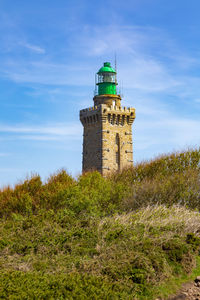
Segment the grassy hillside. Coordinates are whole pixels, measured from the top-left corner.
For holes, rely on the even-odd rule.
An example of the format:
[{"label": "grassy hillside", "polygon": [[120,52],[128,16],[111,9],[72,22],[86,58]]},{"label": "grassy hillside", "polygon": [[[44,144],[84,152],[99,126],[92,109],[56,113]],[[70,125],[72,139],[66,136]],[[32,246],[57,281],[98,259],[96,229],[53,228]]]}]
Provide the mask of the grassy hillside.
[{"label": "grassy hillside", "polygon": [[200,272],[200,170],[200,150],[198,149],[161,157],[125,170],[106,179],[96,172],[86,173],[75,180],[63,170],[50,177],[44,184],[38,175],[28,179],[12,188],[6,187],[0,191],[0,265],[1,269],[0,278],[0,299],[7,299],[154,299],[159,296],[167,297],[169,293],[174,291],[181,282]]}]

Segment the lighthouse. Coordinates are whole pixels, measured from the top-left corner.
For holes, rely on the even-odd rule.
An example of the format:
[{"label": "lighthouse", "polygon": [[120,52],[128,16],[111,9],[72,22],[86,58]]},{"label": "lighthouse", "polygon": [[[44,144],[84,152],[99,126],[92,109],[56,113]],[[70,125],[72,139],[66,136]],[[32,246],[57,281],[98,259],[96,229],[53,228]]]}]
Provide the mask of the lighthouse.
[{"label": "lighthouse", "polygon": [[103,66],[99,70],[96,75],[95,85],[95,94],[93,99],[94,103],[92,107],[80,110],[80,120],[83,126],[83,150],[82,171],[84,172],[94,170],[99,171],[104,177],[114,172],[119,171],[133,165],[133,150],[132,129],[132,125],[135,118],[135,108],[121,107],[121,97],[117,92],[117,75],[116,71],[109,62],[105,62]]}]

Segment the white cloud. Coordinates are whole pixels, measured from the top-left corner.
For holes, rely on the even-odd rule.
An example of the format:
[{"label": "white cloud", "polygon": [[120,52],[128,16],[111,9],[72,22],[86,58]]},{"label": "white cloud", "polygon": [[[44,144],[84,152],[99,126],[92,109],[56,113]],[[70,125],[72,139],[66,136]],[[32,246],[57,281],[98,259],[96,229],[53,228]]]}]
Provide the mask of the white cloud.
[{"label": "white cloud", "polygon": [[82,129],[81,124],[77,123],[73,123],[75,124],[56,124],[47,126],[47,125],[34,126],[18,125],[13,126],[7,125],[0,125],[0,134],[3,133],[7,133],[6,139],[16,139],[28,140],[53,141],[65,139],[80,139],[80,138],[82,134]]},{"label": "white cloud", "polygon": [[0,153],[0,157],[3,157],[10,156],[10,153]]},{"label": "white cloud", "polygon": [[[76,62],[76,57],[69,63],[58,62],[49,57],[41,58],[34,61],[22,58],[19,60],[5,60],[0,63],[1,67],[5,76],[18,83],[36,83],[46,85],[63,85],[93,86],[94,82],[94,77],[96,70],[95,65],[100,58],[101,60],[110,58],[114,60],[115,51],[119,59],[119,79],[122,78],[124,87],[137,89],[141,91],[156,92],[166,91],[185,86],[185,80],[183,77],[181,64],[185,61],[187,66],[192,66],[197,59],[188,55],[180,54],[172,43],[168,41],[169,37],[159,30],[151,27],[125,26],[115,26],[93,27],[87,26],[82,29],[81,35],[74,34],[68,46],[68,51],[80,57]],[[23,43],[24,47],[41,54],[45,52],[44,48],[27,43]],[[172,71],[176,69],[176,74]],[[159,43],[159,52],[157,46]]]},{"label": "white cloud", "polygon": [[36,53],[41,54],[45,54],[45,52],[46,52],[44,48],[40,48],[42,47],[36,45],[32,45],[28,43],[22,43],[21,45],[26,48]]},{"label": "white cloud", "polygon": [[140,90],[144,92],[158,92],[167,90],[171,89],[180,85],[180,82],[178,78],[172,76],[166,67],[161,63],[155,60],[156,59],[142,57],[138,55],[139,56],[130,57],[129,61],[128,61],[121,67],[120,72],[120,77],[123,78],[123,82],[124,88],[131,88]]},{"label": "white cloud", "polygon": [[[2,63],[2,67],[4,76],[18,83],[28,83],[32,84],[33,83],[45,85],[80,85],[80,86],[93,84],[94,79],[94,75],[92,70],[88,70],[86,64],[82,66],[78,65],[46,62],[40,61],[7,61],[9,62]],[[84,76],[87,72],[88,76]]]},{"label": "white cloud", "polygon": [[[142,95],[138,91],[134,94],[134,90],[128,90],[128,106],[132,106],[136,108],[136,118],[133,124],[133,139],[134,143],[133,148],[135,161],[139,161],[151,158],[158,155],[174,151],[181,151],[186,149],[189,147],[195,147],[200,145],[200,137],[199,133],[200,129],[200,121],[197,112],[195,116],[193,113],[186,110],[186,104],[182,103],[177,103],[175,107],[171,105],[174,101],[167,102],[167,100],[163,101],[162,97],[146,93]],[[122,104],[126,106],[126,103]]]},{"label": "white cloud", "polygon": [[136,114],[136,119],[133,127],[134,153],[137,161],[142,159],[145,157],[150,159],[153,155],[157,155],[162,153],[169,152],[177,150],[178,151],[185,149],[189,147],[197,147],[200,143],[200,138],[199,134],[200,128],[200,122],[198,119],[194,119],[183,117],[178,116],[173,114],[166,110],[165,112],[157,113],[155,109],[155,111],[153,111],[147,116],[141,112],[138,116],[138,118]]},{"label": "white cloud", "polygon": [[[38,135],[32,134],[34,135],[18,135],[17,138],[19,140],[24,140],[41,141],[63,141],[63,135],[62,137],[59,135]],[[64,136],[64,140],[65,139],[69,140],[70,137],[70,140],[80,139],[80,135],[73,135],[69,136],[68,134],[68,136]],[[15,139],[15,137],[12,137],[12,139]]]},{"label": "white cloud", "polygon": [[[99,67],[102,62],[110,58],[114,60],[114,53],[117,52],[119,65],[118,67],[119,79],[122,78],[128,105],[136,107],[136,119],[135,123],[137,144],[138,149],[147,149],[153,147],[160,152],[165,144],[170,148],[180,145],[200,143],[199,134],[200,125],[199,121],[181,115],[181,102],[186,101],[193,103],[199,103],[200,87],[200,78],[191,75],[190,70],[197,65],[198,58],[188,54],[181,49],[164,33],[154,28],[149,27],[123,26],[92,27],[88,26],[82,29],[81,34],[73,34],[68,50],[72,58],[69,64],[65,59],[61,60],[40,57],[35,61],[28,61],[24,60],[14,61],[9,60],[1,63],[7,77],[16,82],[32,84],[33,83],[40,84],[46,87],[45,93],[55,95],[60,93],[59,89],[50,88],[45,85],[62,85],[61,90],[65,85],[89,86],[93,87],[96,69],[95,64]],[[10,127],[0,126],[0,132],[17,133],[20,139],[44,140],[57,140],[64,136],[71,137],[77,135],[81,136],[82,131],[81,126],[76,127],[61,124],[57,126],[31,127],[22,126]],[[173,114],[167,104],[168,95],[172,97]],[[92,106],[92,99],[88,101],[85,95],[81,102],[86,105],[90,101]],[[42,48],[31,49],[31,45],[27,44],[30,49],[39,53]],[[177,107],[177,113],[174,112]]]},{"label": "white cloud", "polygon": [[96,27],[94,26],[90,27],[88,26],[83,28],[81,36],[75,35],[74,39],[72,40],[72,44],[79,44],[79,47],[74,50],[80,52],[87,56],[93,56],[112,55],[114,59],[115,52],[123,56],[133,54],[144,52],[144,46],[148,45],[150,49],[152,46],[152,41],[158,40],[161,36],[160,31],[155,28],[150,27],[128,26],[106,26]]}]

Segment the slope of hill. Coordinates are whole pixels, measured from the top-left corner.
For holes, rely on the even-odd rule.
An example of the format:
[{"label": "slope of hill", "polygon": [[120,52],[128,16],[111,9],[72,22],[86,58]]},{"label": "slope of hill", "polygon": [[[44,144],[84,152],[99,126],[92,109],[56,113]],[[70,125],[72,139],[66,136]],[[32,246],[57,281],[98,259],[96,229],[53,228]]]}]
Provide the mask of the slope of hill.
[{"label": "slope of hill", "polygon": [[1,269],[0,278],[0,299],[7,299],[154,299],[158,297],[165,297],[174,292],[181,283],[200,274],[200,176],[200,150],[198,149],[161,157],[125,170],[106,179],[96,172],[86,173],[75,180],[63,170],[51,176],[44,185],[38,175],[24,181],[13,188],[7,187],[0,191],[0,265]]}]

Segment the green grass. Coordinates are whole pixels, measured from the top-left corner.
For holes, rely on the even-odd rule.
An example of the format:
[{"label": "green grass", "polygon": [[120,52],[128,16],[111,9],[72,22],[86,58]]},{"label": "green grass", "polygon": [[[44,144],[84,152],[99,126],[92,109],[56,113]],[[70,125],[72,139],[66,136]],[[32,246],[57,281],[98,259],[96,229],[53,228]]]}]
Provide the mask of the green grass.
[{"label": "green grass", "polygon": [[0,191],[0,269],[0,299],[155,299],[160,296],[166,297],[177,289],[181,283],[194,278],[196,274],[200,275],[200,261],[199,257],[200,245],[200,179],[199,175],[200,157],[200,150],[197,149],[158,158],[149,162],[143,163],[107,178],[102,178],[98,172],[86,173],[75,180],[63,170],[52,176],[43,184],[38,174],[18,184],[14,188],[6,187]]}]

